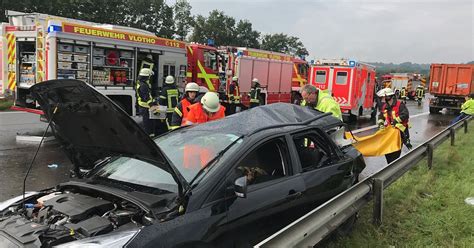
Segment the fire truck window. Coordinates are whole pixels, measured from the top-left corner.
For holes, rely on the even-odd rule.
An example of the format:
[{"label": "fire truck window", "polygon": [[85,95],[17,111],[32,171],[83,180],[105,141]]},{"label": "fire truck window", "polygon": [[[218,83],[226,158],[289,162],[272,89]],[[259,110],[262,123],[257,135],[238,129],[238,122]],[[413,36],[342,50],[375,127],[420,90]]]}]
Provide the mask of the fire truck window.
[{"label": "fire truck window", "polygon": [[326,71],[316,71],[316,83],[325,84],[326,80]]},{"label": "fire truck window", "polygon": [[346,84],[347,82],[347,72],[337,72],[336,77],[336,84]]},{"label": "fire truck window", "polygon": [[204,53],[204,61],[205,67],[210,68],[215,71],[217,70],[217,58],[215,53],[214,52],[206,51]]},{"label": "fire truck window", "polygon": [[176,66],[172,65],[170,67],[169,75],[173,76],[174,78],[176,76],[175,71],[175,67]]}]

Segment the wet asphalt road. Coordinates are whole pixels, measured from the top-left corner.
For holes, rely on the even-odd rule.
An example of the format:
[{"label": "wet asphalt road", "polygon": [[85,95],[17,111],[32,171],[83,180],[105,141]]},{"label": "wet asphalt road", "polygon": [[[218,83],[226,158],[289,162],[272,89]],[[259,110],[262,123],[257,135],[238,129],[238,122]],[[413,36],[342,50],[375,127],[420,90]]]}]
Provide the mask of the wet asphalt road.
[{"label": "wet asphalt road", "polygon": [[[27,133],[42,134],[47,124],[39,121],[39,116],[34,114],[19,112],[0,112],[0,202],[17,195],[21,195],[23,179],[36,150],[38,143],[34,143],[16,142],[16,133]],[[68,179],[71,163],[54,141],[45,143],[41,148],[28,178],[26,186],[26,190],[38,190],[53,186]],[[424,142],[446,127],[454,116],[444,113],[437,115],[429,115],[428,112],[427,100],[423,106],[417,106],[415,102],[409,101],[407,104],[411,117],[411,122],[413,126],[410,130],[412,143],[414,147]],[[370,158],[366,158],[367,168],[362,172],[362,177],[368,176],[379,170],[385,166],[386,162],[384,157],[374,157]],[[355,123],[350,124],[351,130],[362,129],[375,125],[375,121],[368,118],[361,118]],[[362,136],[375,132],[374,128],[369,130],[357,133],[356,135]],[[48,168],[49,164],[57,164],[58,168]],[[407,152],[405,147],[402,152]]]}]

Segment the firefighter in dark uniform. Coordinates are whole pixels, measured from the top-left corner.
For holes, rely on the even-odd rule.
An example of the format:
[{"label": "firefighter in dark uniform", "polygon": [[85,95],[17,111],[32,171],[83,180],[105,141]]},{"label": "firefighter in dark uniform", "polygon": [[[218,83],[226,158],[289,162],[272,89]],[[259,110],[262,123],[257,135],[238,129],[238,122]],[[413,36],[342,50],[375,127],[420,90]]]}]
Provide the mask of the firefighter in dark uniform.
[{"label": "firefighter in dark uniform", "polygon": [[165,84],[162,89],[159,96],[159,105],[167,107],[166,112],[166,119],[162,121],[162,125],[160,129],[166,130],[164,132],[168,131],[169,127],[170,127],[169,123],[171,122],[173,112],[179,101],[179,92],[175,83],[174,77],[170,75],[168,76],[167,76],[165,80]]},{"label": "firefighter in dark uniform", "polygon": [[228,107],[226,115],[230,115],[235,113],[237,105],[240,105],[240,92],[238,82],[238,77],[236,76],[235,75],[232,79],[232,81],[229,86],[228,97],[229,109]]},{"label": "firefighter in dark uniform", "polygon": [[406,103],[407,97],[407,91],[406,87],[402,87],[401,91],[400,92],[400,100],[404,101],[402,102],[405,103]]},{"label": "firefighter in dark uniform", "polygon": [[142,117],[144,128],[147,134],[153,137],[158,134],[156,125],[155,120],[152,120],[149,118],[150,114],[150,109],[157,105],[157,103],[153,101],[151,90],[150,77],[154,75],[154,73],[150,68],[145,68],[140,70],[138,78],[136,85],[136,94],[137,96],[139,113]]},{"label": "firefighter in dark uniform", "polygon": [[418,85],[416,89],[416,99],[418,103],[418,105],[421,105],[422,101],[422,100],[424,97],[424,87],[422,85]]},{"label": "firefighter in dark uniform", "polygon": [[175,108],[173,113],[172,115],[172,119],[170,125],[170,129],[174,129],[179,127],[185,123],[188,111],[188,107],[197,102],[196,100],[200,89],[199,85],[193,82],[191,82],[185,85],[185,94],[183,98],[178,104]]},{"label": "firefighter in dark uniform", "polygon": [[254,78],[252,81],[252,86],[251,90],[249,94],[250,100],[250,108],[256,107],[260,105],[260,96],[261,90],[259,82],[257,78]]}]

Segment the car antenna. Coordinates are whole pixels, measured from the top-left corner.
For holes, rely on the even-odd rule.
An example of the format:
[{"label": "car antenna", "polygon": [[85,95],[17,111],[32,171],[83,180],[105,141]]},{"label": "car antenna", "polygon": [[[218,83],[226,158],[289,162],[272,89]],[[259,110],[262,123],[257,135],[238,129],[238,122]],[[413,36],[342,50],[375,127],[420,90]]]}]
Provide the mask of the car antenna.
[{"label": "car antenna", "polygon": [[54,115],[57,111],[58,107],[58,104],[56,104],[50,119],[37,148],[34,156],[32,160],[31,161],[26,174],[23,181],[23,190],[22,207],[24,212],[25,210],[25,200],[26,182],[27,178],[34,162],[41,146],[43,142],[47,132],[52,122]]}]

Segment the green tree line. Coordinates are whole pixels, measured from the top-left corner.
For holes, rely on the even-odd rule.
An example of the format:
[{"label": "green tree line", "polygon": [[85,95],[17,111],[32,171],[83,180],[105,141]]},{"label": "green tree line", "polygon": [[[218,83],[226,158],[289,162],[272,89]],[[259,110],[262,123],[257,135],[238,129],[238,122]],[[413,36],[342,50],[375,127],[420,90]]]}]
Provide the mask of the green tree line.
[{"label": "green tree line", "polygon": [[252,23],[248,20],[237,20],[233,17],[226,15],[223,11],[215,10],[210,11],[208,16],[199,15],[193,16],[191,12],[192,7],[188,0],[177,0],[174,5],[169,5],[163,0],[51,0],[47,1],[41,0],[24,0],[20,1],[8,0],[1,0],[0,5],[0,22],[6,22],[5,10],[11,10],[30,13],[34,12],[94,22],[126,26],[143,29],[165,38],[170,38],[192,42],[207,43],[208,39],[214,40],[216,46],[226,45],[256,48],[299,56],[305,56],[309,53],[298,37],[287,35],[283,33],[271,34],[263,34],[252,27]]}]

